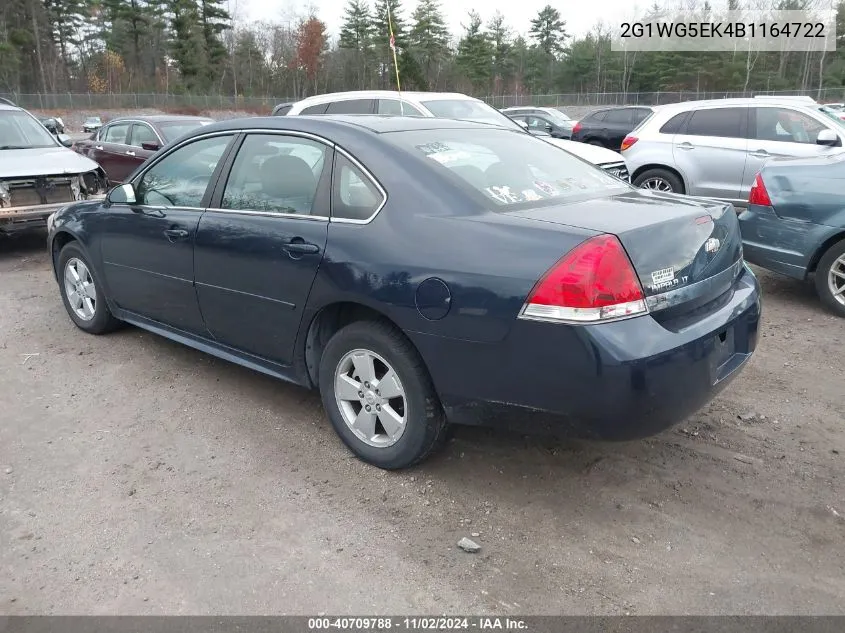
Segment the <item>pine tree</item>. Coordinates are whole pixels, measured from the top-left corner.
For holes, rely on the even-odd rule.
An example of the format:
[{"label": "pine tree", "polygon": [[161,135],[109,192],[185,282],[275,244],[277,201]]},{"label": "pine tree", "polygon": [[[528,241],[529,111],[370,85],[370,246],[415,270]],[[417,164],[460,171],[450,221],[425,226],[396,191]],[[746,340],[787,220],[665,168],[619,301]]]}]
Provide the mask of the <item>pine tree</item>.
[{"label": "pine tree", "polygon": [[531,22],[530,35],[543,55],[546,68],[546,79],[544,89],[549,92],[552,88],[554,65],[559,55],[563,50],[565,40],[568,36],[565,29],[565,23],[561,18],[559,11],[551,5],[546,5]]},{"label": "pine tree", "polygon": [[477,92],[488,86],[492,69],[492,61],[494,54],[494,50],[488,35],[482,28],[482,19],[476,11],[472,10],[469,13],[469,23],[465,27],[465,32],[459,43],[456,59],[456,65],[461,69],[472,85],[473,90]]},{"label": "pine tree", "polygon": [[503,15],[497,11],[488,23],[487,27],[493,50],[492,71],[493,75],[493,93],[497,93],[501,90],[504,90],[507,83],[512,77],[514,65],[512,35]]},{"label": "pine tree", "polygon": [[184,88],[191,92],[204,87],[205,83],[205,72],[208,67],[207,58],[205,51],[205,43],[201,27],[199,10],[195,0],[169,0],[170,24],[172,32],[172,42],[170,52],[182,77]]},{"label": "pine tree", "polygon": [[447,58],[449,51],[449,34],[440,7],[438,0],[420,0],[412,16],[413,24],[410,31],[410,44],[420,64],[429,88],[436,88],[442,62]]},{"label": "pine tree", "polygon": [[349,0],[344,12],[345,18],[340,31],[339,48],[349,50],[354,65],[358,88],[363,89],[368,86],[370,64],[374,54],[373,46],[374,24],[366,0]]},{"label": "pine tree", "polygon": [[199,16],[202,28],[202,35],[207,63],[205,70],[206,85],[209,86],[222,75],[224,64],[228,56],[226,48],[222,41],[221,34],[231,25],[231,18],[223,4],[226,0],[199,0]]},{"label": "pine tree", "polygon": [[[394,37],[397,56],[399,63],[400,81],[411,68],[408,63],[408,29],[405,21],[403,8],[400,0],[376,0],[373,12],[373,24],[374,50],[379,76],[380,88],[385,89],[395,88],[395,73],[393,53],[389,46],[390,30],[391,23]],[[388,21],[388,5],[390,9],[390,25]]]}]

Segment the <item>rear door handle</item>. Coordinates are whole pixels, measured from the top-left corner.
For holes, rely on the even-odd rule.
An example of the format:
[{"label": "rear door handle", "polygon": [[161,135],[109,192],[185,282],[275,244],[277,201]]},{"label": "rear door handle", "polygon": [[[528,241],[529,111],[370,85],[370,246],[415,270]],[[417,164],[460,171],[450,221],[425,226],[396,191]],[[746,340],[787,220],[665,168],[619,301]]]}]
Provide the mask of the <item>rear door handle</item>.
[{"label": "rear door handle", "polygon": [[133,156],[133,157],[137,155],[134,153],[136,152],[127,150],[126,153],[126,155]]},{"label": "rear door handle", "polygon": [[694,149],[694,147],[691,143],[687,142],[683,142],[678,145],[679,150],[680,149],[685,150],[690,150]]},{"label": "rear door handle", "polygon": [[756,150],[750,153],[750,155],[756,158],[766,158],[772,156],[765,150]]},{"label": "rear door handle", "polygon": [[189,234],[188,230],[180,229],[168,229],[163,232],[169,241],[173,242],[179,240],[187,238]]},{"label": "rear door handle", "polygon": [[320,252],[320,248],[315,244],[306,242],[301,238],[292,238],[289,242],[284,245],[283,249],[290,254],[315,254]]}]

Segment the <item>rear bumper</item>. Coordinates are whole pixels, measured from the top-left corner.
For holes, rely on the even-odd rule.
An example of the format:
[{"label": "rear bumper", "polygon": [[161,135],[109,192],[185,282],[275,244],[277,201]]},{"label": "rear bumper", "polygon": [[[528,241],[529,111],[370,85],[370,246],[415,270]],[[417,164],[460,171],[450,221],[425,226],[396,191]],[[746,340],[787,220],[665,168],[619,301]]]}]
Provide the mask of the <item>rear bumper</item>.
[{"label": "rear bumper", "polygon": [[756,348],[761,309],[760,286],[750,269],[744,268],[732,290],[693,323],[674,329],[649,316],[592,326],[571,326],[523,321],[518,321],[505,341],[496,345],[449,341],[448,354],[443,353],[443,344],[423,336],[416,341],[429,366],[451,423],[500,425],[528,431],[535,426],[572,436],[609,440],[627,440],[649,436],[673,426],[706,405],[737,376]]}]

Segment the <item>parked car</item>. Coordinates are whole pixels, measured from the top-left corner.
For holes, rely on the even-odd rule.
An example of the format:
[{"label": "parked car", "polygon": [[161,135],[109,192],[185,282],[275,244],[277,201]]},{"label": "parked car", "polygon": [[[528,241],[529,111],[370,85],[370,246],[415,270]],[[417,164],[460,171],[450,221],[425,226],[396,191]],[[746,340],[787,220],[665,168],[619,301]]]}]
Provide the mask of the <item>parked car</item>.
[{"label": "parked car", "polygon": [[65,146],[71,141],[66,135],[53,136],[34,115],[19,107],[0,104],[0,233],[9,233],[22,230],[44,227],[48,216],[58,208],[79,200],[84,200],[103,193],[105,186],[104,175],[96,163],[73,152]]},{"label": "parked car", "polygon": [[809,158],[772,160],[765,164],[757,175],[750,191],[748,207],[739,217],[745,255],[748,261],[774,272],[803,281],[813,275],[817,293],[824,304],[837,315],[845,318],[845,202],[842,185],[845,180],[845,151],[840,153]]},{"label": "parked car", "polygon": [[641,187],[729,201],[738,206],[745,206],[756,175],[767,161],[775,157],[803,157],[822,156],[841,151],[845,140],[845,123],[820,110],[812,100],[747,98],[688,102],[657,107],[654,114],[624,140],[622,151],[632,175],[632,183]]},{"label": "parked car", "polygon": [[555,108],[527,107],[512,107],[505,109],[501,112],[516,121],[525,123],[529,131],[541,130],[556,138],[571,139],[573,127],[576,122],[571,119],[563,112]]},{"label": "parked car", "polygon": [[377,114],[392,116],[405,116],[428,117],[473,121],[531,133],[536,136],[544,136],[546,141],[570,153],[599,166],[615,176],[628,180],[628,170],[624,160],[617,153],[599,148],[591,148],[563,139],[553,138],[544,131],[537,129],[528,131],[526,123],[519,124],[484,102],[460,93],[410,92],[376,91],[353,91],[312,96],[295,103],[287,112],[288,116],[300,115]]},{"label": "parked car", "polygon": [[276,116],[280,116],[285,115],[288,113],[295,103],[296,102],[287,102],[276,105],[272,110],[271,115]]},{"label": "parked car", "polygon": [[572,140],[599,146],[617,151],[621,149],[623,140],[633,130],[650,116],[653,112],[653,108],[642,106],[633,106],[629,107],[620,107],[604,108],[592,111],[574,125],[571,136]]},{"label": "parked car", "polygon": [[92,116],[86,118],[83,122],[83,133],[93,133],[100,129],[103,124],[101,118],[98,116]]},{"label": "parked car", "polygon": [[140,165],[161,148],[187,133],[205,125],[212,123],[213,119],[201,117],[169,115],[151,116],[113,119],[89,139],[77,142],[73,147],[76,151],[94,160],[102,166],[106,173],[110,184],[115,184],[123,181]]},{"label": "parked car", "polygon": [[14,106],[16,106],[16,104],[10,100],[6,98],[0,97],[0,104]]},{"label": "parked car", "polygon": [[72,322],[86,333],[101,334],[127,322],[261,372],[320,391],[327,415],[340,437],[359,458],[383,468],[401,468],[422,460],[443,441],[446,423],[487,423],[495,420],[550,421],[593,438],[624,439],[649,435],[674,424],[704,405],[738,374],[755,349],[760,312],[759,285],[743,262],[737,217],[731,206],[642,191],[528,134],[483,124],[418,117],[285,117],[224,121],[196,130],[157,154],[102,202],[74,204],[52,215],[48,241],[61,298]]},{"label": "parked car", "polygon": [[46,129],[55,135],[64,134],[65,130],[63,122],[60,117],[38,117],[38,119]]}]

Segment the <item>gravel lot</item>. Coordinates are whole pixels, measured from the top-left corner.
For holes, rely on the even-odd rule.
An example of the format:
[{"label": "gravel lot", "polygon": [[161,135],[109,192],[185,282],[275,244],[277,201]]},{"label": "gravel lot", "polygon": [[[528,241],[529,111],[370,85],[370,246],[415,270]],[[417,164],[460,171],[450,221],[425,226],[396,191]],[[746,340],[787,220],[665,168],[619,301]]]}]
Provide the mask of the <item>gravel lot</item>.
[{"label": "gravel lot", "polygon": [[[40,235],[0,241],[0,545],[0,614],[242,614],[391,613],[600,614],[845,613],[845,494],[844,322],[824,313],[807,286],[760,273],[765,293],[764,330],[757,353],[742,377],[705,411],[658,438],[627,444],[591,444],[457,428],[446,450],[412,471],[384,473],[352,459],[323,418],[317,396],[132,328],[100,338],[77,331],[64,312]],[[478,554],[463,553],[455,544],[466,535],[483,546]]]}]

